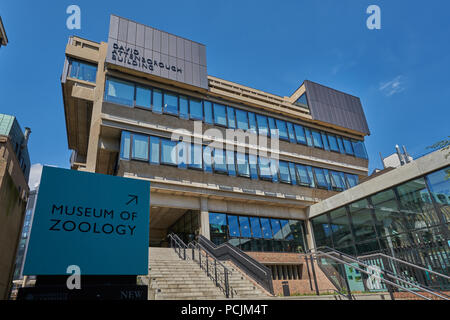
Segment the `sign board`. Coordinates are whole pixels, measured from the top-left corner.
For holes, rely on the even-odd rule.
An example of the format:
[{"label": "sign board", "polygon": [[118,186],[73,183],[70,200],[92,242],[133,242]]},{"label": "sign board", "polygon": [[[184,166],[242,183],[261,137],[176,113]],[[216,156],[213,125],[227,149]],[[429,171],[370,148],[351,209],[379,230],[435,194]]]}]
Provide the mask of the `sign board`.
[{"label": "sign board", "polygon": [[79,267],[82,275],[135,275],[148,274],[149,219],[150,197],[150,182],[141,180],[48,167],[44,167],[42,175],[24,270],[24,275],[66,275],[67,267],[74,265]]},{"label": "sign board", "polygon": [[111,15],[106,62],[112,64],[132,69],[205,89],[208,89],[206,58],[206,47],[202,44],[173,35],[135,22],[115,15]]}]

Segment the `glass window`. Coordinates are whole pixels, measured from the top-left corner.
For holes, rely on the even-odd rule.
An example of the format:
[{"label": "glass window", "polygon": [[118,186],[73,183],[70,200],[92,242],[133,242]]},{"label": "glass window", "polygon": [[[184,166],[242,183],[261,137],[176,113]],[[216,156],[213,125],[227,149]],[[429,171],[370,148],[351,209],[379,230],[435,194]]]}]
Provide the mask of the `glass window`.
[{"label": "glass window", "polygon": [[306,145],[307,143],[305,135],[304,127],[300,125],[295,124],[294,126],[296,137],[297,142]]},{"label": "glass window", "polygon": [[289,227],[291,231],[290,235],[284,232],[285,230],[283,226],[283,220],[280,220],[281,223],[283,228],[283,233],[286,239],[291,240],[290,245],[291,247],[289,251],[292,252],[296,252],[305,253],[308,248],[308,247],[305,240],[304,233],[304,223],[303,221],[295,220],[289,220]]},{"label": "glass window", "polygon": [[225,154],[225,150],[216,148],[214,150],[214,171],[216,172],[223,173],[227,173],[227,168]]},{"label": "glass window", "polygon": [[151,91],[149,88],[145,88],[140,86],[137,86],[136,89],[136,106],[139,106],[147,108],[151,108]]},{"label": "glass window", "polygon": [[333,171],[330,170],[332,187],[336,190],[339,191],[345,190],[346,186],[344,181],[343,181],[339,172]]},{"label": "glass window", "polygon": [[339,152],[339,148],[336,136],[334,135],[328,134],[328,139],[330,146],[330,148],[332,151]]},{"label": "glass window", "polygon": [[429,188],[432,196],[440,210],[447,224],[450,222],[450,167],[446,168],[430,174],[426,176]]},{"label": "glass window", "polygon": [[344,147],[342,138],[338,136],[337,138],[338,142],[339,150],[340,153],[345,153],[345,149]]},{"label": "glass window", "polygon": [[336,247],[347,247],[352,246],[354,242],[350,227],[350,222],[348,218],[346,208],[342,206],[342,208],[337,209],[330,212],[330,219],[331,223],[330,225],[335,248]]},{"label": "glass window", "polygon": [[278,119],[276,121],[276,125],[279,131],[279,135],[280,139],[287,140],[289,140],[289,137],[286,122],[282,120]]},{"label": "glass window", "polygon": [[314,173],[313,172],[312,167],[308,166],[306,166],[307,171],[310,181],[310,186],[314,188],[316,187],[316,185],[314,177]]},{"label": "glass window", "polygon": [[290,142],[292,143],[296,143],[296,137],[295,133],[294,126],[292,123],[288,122],[287,123],[288,133]]},{"label": "glass window", "polygon": [[297,173],[300,180],[299,184],[305,186],[310,186],[311,184],[311,182],[305,165],[296,164]]},{"label": "glass window", "polygon": [[214,123],[218,125],[224,126],[226,127],[227,126],[227,122],[226,107],[223,105],[214,103]]},{"label": "glass window", "polygon": [[283,239],[283,236],[280,223],[278,219],[270,219],[273,235],[274,239]]},{"label": "glass window", "polygon": [[316,247],[318,247],[327,246],[332,247],[331,233],[331,229],[328,222],[328,218],[326,214],[325,214],[312,219],[311,218],[312,227],[315,240]]},{"label": "glass window", "polygon": [[238,129],[247,130],[249,129],[247,112],[242,110],[236,109],[236,113],[237,127]]},{"label": "glass window", "polygon": [[177,142],[166,139],[161,139],[161,163],[164,164],[173,165],[177,165],[176,148]]},{"label": "glass window", "polygon": [[270,180],[272,180],[272,173],[270,167],[270,162],[268,158],[262,157],[258,157],[259,163],[259,175],[261,179]]},{"label": "glass window", "polygon": [[273,237],[270,222],[268,218],[260,218],[261,225],[262,229],[263,237],[265,239],[272,239]]},{"label": "glass window", "polygon": [[326,179],[325,176],[324,170],[320,168],[314,168],[314,171],[316,179],[317,185],[319,188],[323,188],[327,189],[328,188],[328,184]]},{"label": "glass window", "polygon": [[106,84],[105,96],[105,100],[111,102],[125,105],[130,106],[134,106],[134,85],[135,84],[115,79],[107,79]]},{"label": "glass window", "polygon": [[252,236],[250,227],[249,218],[247,217],[239,216],[239,221],[241,237],[249,238]]},{"label": "glass window", "polygon": [[297,183],[296,173],[295,164],[291,162],[289,162],[289,171],[292,184],[296,185]]},{"label": "glass window", "polygon": [[330,190],[332,189],[332,185],[330,175],[328,170],[327,169],[323,169],[326,181],[327,181],[327,186],[329,191]]},{"label": "glass window", "polygon": [[330,150],[330,148],[326,134],[323,132],[321,132],[322,141],[324,146],[324,149],[328,151]]},{"label": "glass window", "polygon": [[86,81],[95,83],[96,81],[97,66],[92,64],[75,60],[71,60],[70,77]]},{"label": "glass window", "polygon": [[251,133],[257,134],[257,131],[256,118],[255,114],[251,112],[248,112],[249,128]]},{"label": "glass window", "polygon": [[212,162],[213,158],[212,157],[212,153],[213,149],[208,146],[204,146],[203,149],[203,157],[204,167],[204,171],[208,172],[212,172]]},{"label": "glass window", "polygon": [[189,99],[189,105],[190,119],[197,120],[203,120],[203,105],[201,100],[193,99]]},{"label": "glass window", "polygon": [[261,229],[260,220],[258,217],[250,217],[250,222],[251,226],[252,236],[254,238],[263,238]]},{"label": "glass window", "polygon": [[238,152],[236,155],[237,161],[237,168],[238,174],[239,176],[250,177],[250,170],[248,160],[248,155],[241,153]]},{"label": "glass window", "polygon": [[212,107],[212,103],[208,101],[204,101],[204,120],[206,123],[213,124],[213,116]]},{"label": "glass window", "polygon": [[188,101],[187,97],[183,96],[181,96],[179,97],[180,111],[180,118],[187,119],[189,118],[188,113],[189,113],[188,108]]},{"label": "glass window", "polygon": [[130,159],[130,142],[131,136],[129,132],[123,131],[122,130],[121,145],[121,158],[124,159]]},{"label": "glass window", "polygon": [[349,205],[349,209],[352,222],[353,228],[355,235],[355,242],[361,242],[366,241],[372,239],[376,237],[376,233],[374,227],[374,223],[372,215],[372,209],[370,208],[367,200],[365,199],[353,203]]},{"label": "glass window", "polygon": [[388,189],[388,190],[375,194],[370,197],[372,204],[375,210],[376,224],[375,225],[379,235],[384,237],[394,235],[401,233],[407,232],[406,219],[404,215],[400,212],[396,198],[393,189]]},{"label": "glass window", "polygon": [[234,151],[230,150],[226,150],[226,161],[228,169],[228,174],[231,176],[236,176],[236,170],[235,159],[235,155]]},{"label": "glass window", "polygon": [[228,224],[229,232],[230,237],[240,237],[240,233],[238,221],[238,217],[236,216],[229,215],[227,216],[228,220]]},{"label": "glass window", "polygon": [[192,144],[191,147],[190,153],[191,155],[189,163],[189,167],[191,168],[198,169],[202,169],[203,166],[202,165],[203,160],[202,153],[202,145],[194,144]]},{"label": "glass window", "polygon": [[160,139],[157,137],[150,136],[150,163],[155,164],[159,164],[160,160]]},{"label": "glass window", "polygon": [[157,89],[153,89],[152,108],[154,112],[158,113],[162,113],[162,91]]},{"label": "glass window", "polygon": [[249,154],[248,159],[249,159],[250,173],[250,177],[255,180],[258,179],[258,170],[257,166],[258,166],[257,160],[257,156],[255,155]]},{"label": "glass window", "polygon": [[343,138],[344,147],[346,154],[350,155],[354,155],[354,153],[351,141],[349,139],[345,138]]},{"label": "glass window", "polygon": [[270,170],[272,174],[272,182],[278,182],[279,165],[279,161],[271,158],[270,161]]},{"label": "glass window", "polygon": [[303,93],[295,103],[297,105],[303,107],[308,107],[307,98],[306,93],[304,93],[304,95]]},{"label": "glass window", "polygon": [[148,161],[148,141],[149,137],[143,135],[133,134],[132,158],[136,160],[143,160]]},{"label": "glass window", "polygon": [[350,188],[351,188],[357,185],[358,183],[358,177],[357,175],[349,174],[345,174],[347,181],[348,184]]},{"label": "glass window", "polygon": [[226,218],[227,218],[225,214],[215,213],[209,213],[210,232],[211,240],[214,244],[219,245],[226,242],[228,237],[227,238],[228,229],[227,222]]},{"label": "glass window", "polygon": [[235,109],[231,107],[227,107],[227,111],[228,127],[231,128],[235,129],[236,127],[235,110]]},{"label": "glass window", "polygon": [[174,94],[166,92],[164,92],[164,112],[170,114],[174,115],[178,115],[178,96]]},{"label": "glass window", "polygon": [[362,158],[364,159],[368,159],[368,158],[364,142],[362,141],[352,141],[353,149],[356,157]]},{"label": "glass window", "polygon": [[269,135],[268,126],[267,117],[262,115],[257,114],[256,117],[258,128],[258,134],[260,135],[267,136]]},{"label": "glass window", "polygon": [[188,149],[189,149],[190,144],[185,143],[184,141],[179,141],[181,142],[178,142],[176,147],[177,153],[177,163],[179,168],[183,168],[183,169],[187,168],[189,151]]},{"label": "glass window", "polygon": [[313,141],[311,135],[311,130],[309,128],[305,128],[305,132],[307,144],[309,146],[313,146]]},{"label": "glass window", "polygon": [[320,132],[319,132],[315,130],[310,131],[312,132],[313,143],[315,147],[319,148],[323,148],[323,145],[321,136]]},{"label": "glass window", "polygon": [[279,131],[278,131],[276,126],[275,119],[270,117],[268,117],[268,123],[270,131],[270,138],[279,137]]},{"label": "glass window", "polygon": [[290,173],[289,169],[289,165],[287,162],[283,161],[279,161],[279,165],[280,179],[282,182],[289,183],[290,185],[291,181]]}]

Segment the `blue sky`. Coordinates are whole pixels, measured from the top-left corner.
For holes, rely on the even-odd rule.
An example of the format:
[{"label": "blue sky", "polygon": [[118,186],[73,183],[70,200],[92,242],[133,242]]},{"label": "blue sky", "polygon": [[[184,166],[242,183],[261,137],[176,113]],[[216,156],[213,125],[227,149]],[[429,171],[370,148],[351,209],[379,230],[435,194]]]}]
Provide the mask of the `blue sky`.
[{"label": "blue sky", "polygon": [[[0,11],[10,43],[0,50],[0,112],[16,115],[22,127],[29,126],[32,130],[29,148],[32,162],[68,168],[70,154],[68,150],[60,78],[63,66],[65,46],[70,35],[76,35],[96,41],[107,41],[110,14],[113,13],[205,44],[207,48],[208,74],[282,96],[290,96],[306,78],[360,97],[372,135],[365,140],[370,159],[370,170],[381,166],[378,153],[386,155],[393,153],[395,144],[405,145],[414,157],[429,152],[426,147],[450,135],[449,125],[450,105],[450,18],[450,2],[445,0],[427,1],[334,0],[284,1],[169,1],[114,1],[1,1]],[[381,9],[382,30],[369,30],[366,26],[366,7],[376,3]],[[67,30],[66,25],[66,7],[76,3],[81,9],[81,30]]]}]

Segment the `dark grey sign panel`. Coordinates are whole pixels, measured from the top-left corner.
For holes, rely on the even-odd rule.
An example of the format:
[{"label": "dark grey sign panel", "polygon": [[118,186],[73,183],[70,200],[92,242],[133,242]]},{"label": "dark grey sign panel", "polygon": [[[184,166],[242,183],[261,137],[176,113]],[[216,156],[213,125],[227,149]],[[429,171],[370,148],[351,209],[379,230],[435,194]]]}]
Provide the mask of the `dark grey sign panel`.
[{"label": "dark grey sign panel", "polygon": [[208,89],[206,57],[206,47],[202,44],[179,37],[135,22],[115,15],[111,15],[108,42],[108,50],[106,62],[112,64],[129,68],[138,71],[143,72],[176,81],[203,88]]},{"label": "dark grey sign panel", "polygon": [[356,97],[321,85],[310,81],[305,81],[305,85],[309,107],[310,107],[311,115],[313,119],[329,123],[360,132],[366,135],[370,135],[370,131],[366,119],[361,103],[360,99]]}]

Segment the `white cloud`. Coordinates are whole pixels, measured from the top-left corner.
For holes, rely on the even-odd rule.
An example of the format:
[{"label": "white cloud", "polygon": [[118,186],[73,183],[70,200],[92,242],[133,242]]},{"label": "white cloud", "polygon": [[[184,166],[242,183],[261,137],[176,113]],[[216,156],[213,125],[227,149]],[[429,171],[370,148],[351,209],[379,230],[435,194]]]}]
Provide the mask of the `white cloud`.
[{"label": "white cloud", "polygon": [[42,164],[38,164],[33,164],[30,169],[30,172],[28,184],[31,191],[32,190],[36,189],[39,184],[41,179],[42,169],[43,168]]},{"label": "white cloud", "polygon": [[380,84],[379,89],[382,93],[389,97],[393,95],[401,92],[405,90],[405,85],[404,83],[405,81],[403,76],[400,75],[395,78],[394,79],[387,82],[383,83]]}]

